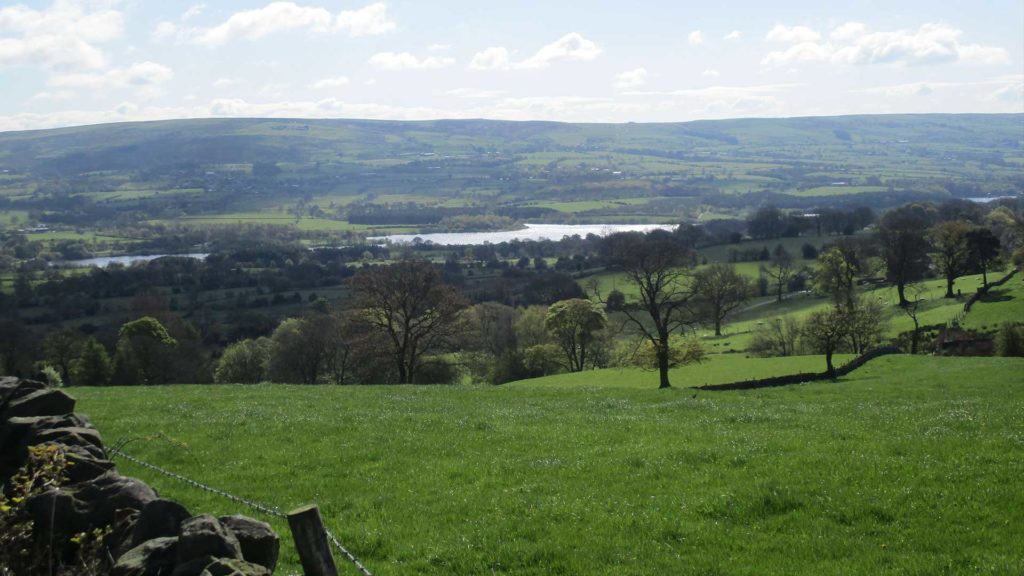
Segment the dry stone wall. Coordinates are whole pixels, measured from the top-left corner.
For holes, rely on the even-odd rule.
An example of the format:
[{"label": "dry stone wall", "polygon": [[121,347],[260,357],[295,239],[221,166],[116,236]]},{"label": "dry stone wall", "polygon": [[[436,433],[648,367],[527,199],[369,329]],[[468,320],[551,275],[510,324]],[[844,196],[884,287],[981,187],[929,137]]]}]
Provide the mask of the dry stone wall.
[{"label": "dry stone wall", "polygon": [[139,480],[121,475],[107,456],[100,434],[85,416],[74,412],[75,399],[62,390],[51,388],[40,382],[0,377],[0,481],[5,487],[13,474],[28,461],[30,447],[38,445],[58,445],[69,463],[66,485],[32,497],[26,504],[33,521],[33,537],[38,542],[53,542],[68,549],[57,552],[70,554],[72,535],[98,528],[111,530],[103,542],[114,563],[111,573],[117,576],[260,576],[273,574],[278,558],[279,538],[268,524],[242,516],[214,517],[206,514],[194,515],[179,503],[162,498],[150,487]]}]

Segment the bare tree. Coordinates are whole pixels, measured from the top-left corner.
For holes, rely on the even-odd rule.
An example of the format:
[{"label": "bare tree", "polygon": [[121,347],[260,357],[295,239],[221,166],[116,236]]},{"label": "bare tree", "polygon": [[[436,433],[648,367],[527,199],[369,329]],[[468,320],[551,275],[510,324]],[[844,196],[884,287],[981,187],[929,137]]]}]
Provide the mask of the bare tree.
[{"label": "bare tree", "polygon": [[692,297],[686,282],[693,260],[691,252],[673,240],[670,234],[654,232],[646,235],[639,233],[623,233],[610,235],[603,244],[605,255],[609,262],[623,271],[631,283],[637,288],[639,301],[627,303],[621,311],[643,337],[654,347],[661,388],[671,388],[668,374],[671,361],[670,335],[696,323],[688,304]]},{"label": "bare tree", "polygon": [[920,284],[914,283],[906,286],[906,291],[910,296],[906,304],[902,308],[903,312],[912,320],[914,327],[911,336],[911,354],[917,354],[919,346],[920,337],[919,314],[921,306],[924,301],[922,297],[924,290]]},{"label": "bare tree", "polygon": [[361,311],[367,323],[387,336],[399,383],[413,383],[425,355],[447,350],[455,338],[460,315],[465,306],[463,301],[452,287],[444,283],[437,268],[428,262],[407,260],[385,267],[377,267],[362,271],[350,280],[355,304]]},{"label": "bare tree", "polygon": [[703,320],[710,320],[715,329],[715,336],[721,336],[721,327],[728,315],[741,306],[748,298],[751,288],[749,280],[737,272],[734,266],[723,263],[716,263],[699,270],[693,275],[692,290],[699,306],[699,313]]},{"label": "bare tree", "polygon": [[783,294],[790,281],[797,274],[797,268],[791,254],[779,243],[772,252],[772,257],[768,266],[761,265],[760,271],[771,280],[772,284],[775,288],[777,302],[781,303],[783,299]]}]

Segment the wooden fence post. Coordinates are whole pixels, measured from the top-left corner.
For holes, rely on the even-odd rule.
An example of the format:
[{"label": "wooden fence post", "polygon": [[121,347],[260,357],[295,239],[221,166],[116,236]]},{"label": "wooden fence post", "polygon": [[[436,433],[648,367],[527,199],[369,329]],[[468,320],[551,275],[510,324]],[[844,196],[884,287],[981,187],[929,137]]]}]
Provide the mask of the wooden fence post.
[{"label": "wooden fence post", "polygon": [[288,521],[305,576],[337,576],[338,572],[333,558],[319,511],[317,505],[313,504],[294,509],[287,516]]}]

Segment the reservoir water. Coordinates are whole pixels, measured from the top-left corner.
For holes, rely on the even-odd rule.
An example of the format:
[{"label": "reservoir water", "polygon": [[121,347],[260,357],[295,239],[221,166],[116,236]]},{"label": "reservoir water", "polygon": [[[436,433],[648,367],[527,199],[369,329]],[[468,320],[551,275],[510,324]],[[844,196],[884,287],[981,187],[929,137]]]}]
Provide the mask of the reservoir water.
[{"label": "reservoir water", "polygon": [[373,237],[366,239],[371,242],[411,243],[418,238],[423,241],[441,245],[474,245],[488,243],[494,244],[516,240],[522,241],[551,240],[557,241],[567,236],[577,235],[584,237],[589,234],[603,236],[617,232],[635,231],[648,232],[656,229],[671,230],[675,229],[677,225],[661,224],[599,224],[577,225],[555,224],[525,224],[525,228],[517,230],[494,232],[434,233],[426,234],[402,234]]}]

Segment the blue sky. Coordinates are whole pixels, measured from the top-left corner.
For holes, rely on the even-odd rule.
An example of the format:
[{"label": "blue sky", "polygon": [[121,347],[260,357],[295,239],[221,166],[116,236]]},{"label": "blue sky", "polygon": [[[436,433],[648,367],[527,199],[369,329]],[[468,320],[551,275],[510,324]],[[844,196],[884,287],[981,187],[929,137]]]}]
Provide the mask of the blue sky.
[{"label": "blue sky", "polygon": [[189,117],[271,116],[383,118],[387,119],[486,118],[608,122],[652,122],[756,116],[764,117],[907,112],[1024,112],[1024,4],[1021,0],[973,2],[597,2],[343,1],[255,2],[157,2],[102,0],[61,0],[54,2],[0,3],[0,131],[108,122]]}]

